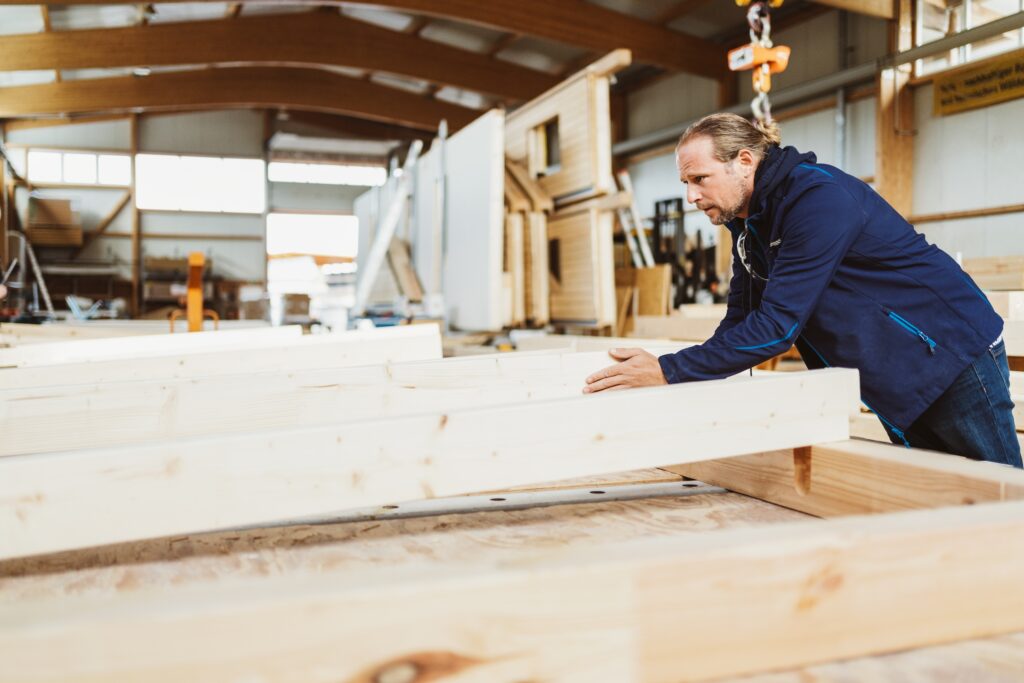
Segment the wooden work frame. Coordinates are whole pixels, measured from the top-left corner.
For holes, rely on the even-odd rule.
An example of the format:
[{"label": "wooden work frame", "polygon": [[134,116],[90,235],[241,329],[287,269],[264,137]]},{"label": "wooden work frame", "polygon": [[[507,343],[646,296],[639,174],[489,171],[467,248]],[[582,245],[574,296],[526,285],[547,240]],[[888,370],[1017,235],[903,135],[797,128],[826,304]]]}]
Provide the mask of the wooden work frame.
[{"label": "wooden work frame", "polygon": [[[403,670],[438,679],[458,674],[460,680],[594,680],[653,681],[707,680],[1014,631],[1024,628],[1018,570],[1024,562],[1024,473],[943,455],[851,441],[763,456],[781,468],[768,498],[814,496],[817,514],[847,518],[782,523],[675,538],[644,539],[582,550],[539,549],[513,563],[487,561],[387,567],[349,571],[291,572],[264,578],[224,575],[214,583],[132,590],[112,598],[88,597],[54,602],[23,600],[0,611],[0,652],[11,680],[90,680],[92,661],[117,662],[102,674],[112,681],[164,676],[167,680],[260,674],[270,681],[298,675],[307,680],[380,680]],[[699,465],[711,469],[752,455]],[[871,484],[885,485],[886,495],[877,495]],[[861,478],[841,486],[850,471]]]}]

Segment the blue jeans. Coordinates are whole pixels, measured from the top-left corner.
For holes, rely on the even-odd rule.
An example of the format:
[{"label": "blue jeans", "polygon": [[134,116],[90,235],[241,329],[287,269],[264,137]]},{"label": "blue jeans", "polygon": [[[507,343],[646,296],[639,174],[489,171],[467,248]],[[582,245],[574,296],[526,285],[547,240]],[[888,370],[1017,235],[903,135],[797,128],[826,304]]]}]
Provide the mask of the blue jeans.
[{"label": "blue jeans", "polygon": [[[1022,457],[1013,419],[1009,369],[1004,342],[1000,342],[977,358],[955,381],[905,432],[906,439],[912,447],[941,451],[974,459],[996,462],[1022,468]],[[904,444],[887,426],[886,430],[893,443]]]}]

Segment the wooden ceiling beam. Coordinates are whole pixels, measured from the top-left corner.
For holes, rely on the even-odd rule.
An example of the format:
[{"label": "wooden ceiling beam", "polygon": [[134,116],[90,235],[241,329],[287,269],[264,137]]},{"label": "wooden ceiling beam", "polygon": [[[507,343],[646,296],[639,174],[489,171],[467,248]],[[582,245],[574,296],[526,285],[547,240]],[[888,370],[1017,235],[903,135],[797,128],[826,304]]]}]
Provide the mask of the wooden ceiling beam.
[{"label": "wooden ceiling beam", "polygon": [[364,119],[310,111],[288,111],[286,119],[278,119],[274,127],[280,131],[309,135],[313,132],[329,136],[339,136],[376,140],[394,140],[407,141],[417,139],[428,140],[432,133],[403,126]]},{"label": "wooden ceiling beam", "polygon": [[895,18],[895,6],[893,0],[814,0],[812,1],[835,9],[845,10],[853,13],[865,15],[883,19],[892,20]]},{"label": "wooden ceiling beam", "polygon": [[378,27],[333,13],[314,12],[279,16],[244,16],[231,20],[202,21],[106,29],[90,29],[52,33],[5,36],[0,43],[0,70],[64,69],[202,64],[299,64],[309,66],[331,65],[388,72],[493,95],[505,100],[528,100],[555,85],[558,79],[542,72],[488,58],[482,55]]},{"label": "wooden ceiling beam", "polygon": [[230,67],[154,74],[146,77],[121,77],[4,88],[0,94],[0,118],[8,118],[148,110],[160,111],[203,108],[282,108],[317,111],[361,117],[433,131],[441,119],[447,119],[452,129],[458,129],[478,116],[480,112],[338,74],[316,69],[273,67]]},{"label": "wooden ceiling beam", "polygon": [[[343,0],[318,0],[307,3],[314,5],[372,5],[429,16],[447,18],[537,37],[603,52],[621,48],[631,49],[637,61],[660,65],[666,68],[693,73],[718,79],[725,70],[726,58],[722,47],[707,40],[673,31],[649,22],[581,0],[487,0],[374,0],[370,2],[347,2]],[[71,0],[64,4],[79,5],[124,4],[128,0]],[[24,0],[0,0],[0,5],[18,4]],[[197,41],[189,41],[189,47],[197,47]]]},{"label": "wooden ceiling beam", "polygon": [[711,0],[681,0],[668,7],[651,19],[651,22],[658,25],[667,25],[682,17],[692,13],[701,7],[707,4]]}]

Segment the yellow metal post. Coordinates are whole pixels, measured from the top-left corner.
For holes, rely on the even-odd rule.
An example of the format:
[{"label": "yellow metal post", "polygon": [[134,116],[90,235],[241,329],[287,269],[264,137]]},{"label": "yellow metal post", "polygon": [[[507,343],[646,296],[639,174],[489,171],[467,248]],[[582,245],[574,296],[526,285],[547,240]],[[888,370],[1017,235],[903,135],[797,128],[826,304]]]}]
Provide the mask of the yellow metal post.
[{"label": "yellow metal post", "polygon": [[190,252],[188,259],[189,271],[188,275],[186,308],[189,332],[197,332],[202,330],[203,324],[203,289],[202,276],[206,259],[202,252]]}]

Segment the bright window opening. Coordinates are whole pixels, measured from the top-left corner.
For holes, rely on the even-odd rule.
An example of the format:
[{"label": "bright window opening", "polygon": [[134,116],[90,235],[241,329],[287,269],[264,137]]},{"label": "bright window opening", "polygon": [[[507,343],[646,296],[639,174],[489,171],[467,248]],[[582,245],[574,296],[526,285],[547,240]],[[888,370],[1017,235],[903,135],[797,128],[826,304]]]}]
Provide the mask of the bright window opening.
[{"label": "bright window opening", "polygon": [[291,255],[306,255],[354,259],[358,249],[358,217],[349,215],[295,214],[283,213],[270,213],[267,218],[267,253],[272,256]]},{"label": "bright window opening", "polygon": [[66,152],[30,149],[26,154],[23,149],[19,155],[12,151],[12,163],[21,174],[26,171],[26,157],[28,181],[36,183],[45,183],[87,185],[103,185],[125,187],[131,184],[131,159],[130,155],[80,152]]},{"label": "bright window opening", "polygon": [[[1024,0],[920,0],[917,4],[917,45],[923,45],[959,33],[1024,10]],[[917,61],[916,70],[918,76],[924,76],[1015,49],[1024,45],[1024,29],[1017,29],[994,37],[949,50]]]},{"label": "bright window opening", "polygon": [[373,187],[383,185],[387,179],[386,168],[377,166],[318,163],[270,162],[268,166],[268,176],[270,181],[275,182],[362,186]]},{"label": "bright window opening", "polygon": [[230,159],[211,157],[141,154],[136,157],[137,206],[141,209],[152,210],[240,213],[258,214],[264,212],[266,199],[265,166],[261,159]]}]

